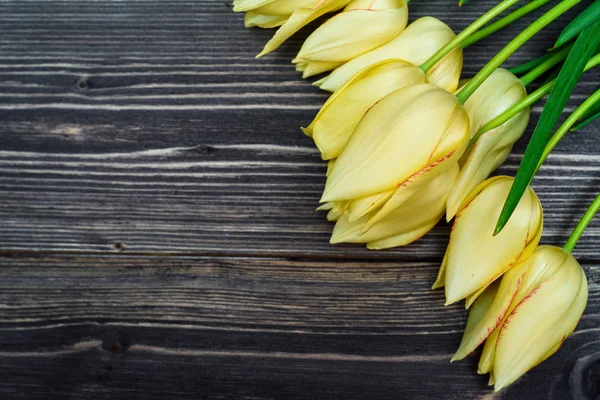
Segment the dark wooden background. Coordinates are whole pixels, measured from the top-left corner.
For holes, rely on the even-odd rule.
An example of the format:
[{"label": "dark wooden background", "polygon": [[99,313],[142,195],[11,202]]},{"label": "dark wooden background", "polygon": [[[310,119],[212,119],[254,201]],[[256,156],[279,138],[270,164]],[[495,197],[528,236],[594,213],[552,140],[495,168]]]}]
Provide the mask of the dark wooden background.
[{"label": "dark wooden background", "polygon": [[[600,221],[594,222],[576,250],[590,281],[589,305],[576,331],[559,352],[507,390],[495,395],[487,386],[487,377],[476,376],[476,356],[451,365],[448,361],[459,343],[466,315],[461,305],[443,307],[443,293],[430,291],[448,236],[448,227],[444,223],[415,245],[389,251],[371,252],[358,245],[328,245],[331,226],[315,208],[324,184],[325,166],[311,142],[297,128],[309,122],[327,97],[297,75],[290,61],[308,30],[294,37],[276,53],[258,61],[253,58],[273,32],[243,29],[242,15],[231,13],[229,0],[84,0],[62,1],[0,0],[0,398],[5,399],[197,399],[201,398],[298,399],[599,399],[600,391]],[[600,188],[600,158],[596,124],[565,139],[533,182],[546,208],[544,243],[561,245],[581,213]],[[410,16],[435,15],[459,30],[496,1],[477,0],[459,9],[453,0],[412,1]],[[530,19],[466,51],[465,75],[472,74]],[[542,54],[565,22],[563,18],[530,42],[509,64]],[[580,84],[569,110],[600,84],[600,73],[591,71]],[[526,145],[523,139],[501,172],[514,174]]]}]

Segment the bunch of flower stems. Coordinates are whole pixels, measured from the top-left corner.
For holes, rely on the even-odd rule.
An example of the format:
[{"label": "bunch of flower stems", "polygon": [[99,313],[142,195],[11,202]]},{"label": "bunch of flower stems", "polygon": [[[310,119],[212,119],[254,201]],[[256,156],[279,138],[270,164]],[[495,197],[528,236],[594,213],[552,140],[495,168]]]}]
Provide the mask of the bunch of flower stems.
[{"label": "bunch of flower stems", "polygon": [[[529,95],[526,87],[569,61],[575,48],[583,47],[579,41],[569,42],[541,58],[509,71],[500,66],[533,36],[577,4],[580,0],[555,1],[553,7],[517,35],[471,79],[460,81],[463,62],[462,50],[545,4],[551,0],[535,0],[492,23],[494,19],[519,1],[503,0],[457,35],[444,23],[432,17],[421,18],[408,25],[408,7],[405,0],[234,0],[235,11],[246,11],[246,26],[276,27],[280,26],[259,57],[275,49],[299,29],[324,14],[342,9],[310,35],[293,61],[305,77],[334,71],[314,84],[333,93],[304,132],[314,140],[328,166],[326,184],[319,209],[328,211],[327,218],[335,224],[330,242],[366,243],[368,248],[379,249],[407,245],[429,232],[445,215],[448,221],[454,220],[449,243],[434,288],[444,287],[447,305],[464,299],[470,311],[463,339],[452,361],[464,358],[481,344],[484,348],[477,372],[490,375],[490,383],[499,391],[557,351],[565,339],[573,332],[585,308],[588,296],[586,275],[571,251],[600,205],[600,197],[595,200],[563,248],[539,244],[544,226],[541,202],[531,187],[524,187],[500,231],[497,226],[506,198],[514,189],[515,179],[507,176],[488,177],[506,160],[515,142],[522,136],[529,122],[531,106],[553,90],[562,75],[553,76]],[[545,145],[536,170],[568,130],[588,122],[600,101],[600,91],[595,92],[572,113]],[[581,64],[581,73],[600,64],[600,54]]]}]

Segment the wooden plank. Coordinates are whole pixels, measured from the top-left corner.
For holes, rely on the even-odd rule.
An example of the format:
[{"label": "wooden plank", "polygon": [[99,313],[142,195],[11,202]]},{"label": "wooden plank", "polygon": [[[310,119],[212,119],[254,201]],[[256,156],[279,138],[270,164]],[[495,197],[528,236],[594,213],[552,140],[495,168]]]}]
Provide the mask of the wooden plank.
[{"label": "wooden plank", "polygon": [[496,398],[567,399],[571,390],[597,397],[598,361],[600,290],[600,269],[596,266],[585,266],[590,282],[590,301],[578,328],[558,353],[508,389],[494,397],[486,385],[487,379],[476,375],[476,356],[450,365],[451,352],[458,346],[466,314],[461,305],[443,307],[443,293],[428,290],[436,274],[437,263],[287,261],[282,259],[182,258],[115,257],[0,258],[0,398],[105,398],[182,399],[213,398],[360,399],[364,398],[455,399]]},{"label": "wooden plank", "polygon": [[[369,252],[357,245],[332,246],[327,243],[332,226],[315,210],[323,186],[325,166],[309,140],[297,128],[308,123],[327,96],[299,78],[289,61],[309,30],[304,31],[275,53],[258,61],[252,58],[273,32],[243,29],[242,16],[231,12],[227,1],[149,1],[0,1],[0,221],[0,249],[10,252],[21,251],[113,252],[115,244],[124,252],[261,255],[301,257],[380,258],[440,258],[449,228],[442,225],[415,245],[389,252]],[[592,136],[596,128],[591,127],[565,140],[535,183],[546,208],[546,243],[561,243],[598,186],[598,146]],[[453,1],[439,0],[411,4],[411,18],[432,13],[459,29],[496,1],[479,1],[459,9]],[[466,75],[474,73],[524,22],[467,51]],[[564,18],[535,39],[511,60],[512,64],[541,53],[564,23]],[[590,259],[598,255],[600,224],[593,224],[578,248],[580,256]],[[588,73],[575,95],[575,104],[600,83],[599,73]],[[524,150],[524,139],[501,173],[513,174]]]}]

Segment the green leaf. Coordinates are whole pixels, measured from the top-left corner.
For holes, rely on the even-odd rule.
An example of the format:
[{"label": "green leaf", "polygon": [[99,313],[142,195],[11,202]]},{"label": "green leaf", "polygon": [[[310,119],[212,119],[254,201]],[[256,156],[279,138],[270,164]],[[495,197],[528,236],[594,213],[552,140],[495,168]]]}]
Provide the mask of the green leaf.
[{"label": "green leaf", "polygon": [[532,70],[553,56],[553,53],[547,53],[542,56],[522,64],[509,69],[509,71],[516,75],[524,74]]},{"label": "green leaf", "polygon": [[554,46],[559,47],[577,36],[585,29],[596,22],[600,20],[600,0],[597,0],[589,6],[567,25],[559,36]]},{"label": "green leaf", "polygon": [[514,181],[499,218],[494,235],[499,233],[507,223],[519,202],[523,194],[533,178],[539,161],[543,154],[544,149],[561,114],[584,69],[585,65],[595,52],[597,46],[600,41],[600,20],[581,32],[560,71],[555,85],[551,91],[527,148]]},{"label": "green leaf", "polygon": [[546,61],[551,58],[555,55],[557,51],[560,51],[567,48],[562,46],[559,48],[552,48],[548,50],[546,54],[509,69],[509,71],[516,75],[524,74],[532,70],[542,64]]},{"label": "green leaf", "polygon": [[576,131],[588,125],[592,122],[600,117],[600,101],[598,101],[581,117],[576,125],[571,128],[571,131]]}]

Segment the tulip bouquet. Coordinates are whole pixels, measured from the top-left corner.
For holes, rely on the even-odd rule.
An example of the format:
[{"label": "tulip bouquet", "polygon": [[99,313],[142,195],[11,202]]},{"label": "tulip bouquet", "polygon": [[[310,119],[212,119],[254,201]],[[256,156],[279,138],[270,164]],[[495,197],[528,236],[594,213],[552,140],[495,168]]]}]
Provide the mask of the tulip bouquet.
[{"label": "tulip bouquet", "polygon": [[[543,229],[542,204],[529,184],[537,169],[567,131],[578,128],[600,116],[600,90],[591,96],[551,135],[557,121],[581,73],[600,64],[600,0],[595,1],[575,18],[560,35],[554,49],[542,57],[510,70],[500,67],[519,47],[581,0],[561,0],[520,33],[471,79],[461,80],[464,49],[552,0],[534,0],[494,22],[490,22],[519,1],[503,0],[458,34],[437,18],[423,17],[408,24],[408,8],[406,0],[234,0],[234,11],[246,12],[245,25],[279,29],[257,57],[270,53],[306,24],[328,13],[339,11],[309,36],[292,62],[304,78],[330,72],[313,84],[332,94],[304,131],[313,141],[328,164],[325,188],[318,209],[327,211],[327,219],[335,223],[330,243],[364,243],[372,250],[407,245],[429,232],[445,215],[448,222],[454,219],[450,239],[434,288],[444,287],[447,305],[464,299],[470,311],[464,337],[452,361],[462,359],[480,345],[484,346],[478,373],[488,373],[496,390],[503,388],[554,353],[574,329],[587,303],[587,278],[571,251],[600,204],[600,196],[590,207],[564,248],[539,245]],[[516,177],[488,177],[503,163],[529,123],[531,105],[550,94]],[[549,73],[550,77],[536,90],[528,94],[527,86]]]}]

